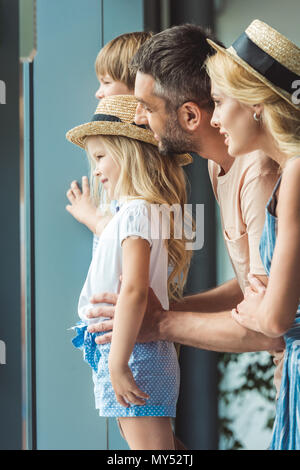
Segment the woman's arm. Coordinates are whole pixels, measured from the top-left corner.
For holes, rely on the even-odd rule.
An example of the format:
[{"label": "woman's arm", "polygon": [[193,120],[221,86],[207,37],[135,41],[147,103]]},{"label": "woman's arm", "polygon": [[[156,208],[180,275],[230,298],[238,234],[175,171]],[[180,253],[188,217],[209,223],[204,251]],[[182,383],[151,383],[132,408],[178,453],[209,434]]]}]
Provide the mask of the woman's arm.
[{"label": "woman's arm", "polygon": [[116,305],[115,314],[114,329],[109,357],[109,367],[112,383],[117,399],[121,405],[127,407],[126,401],[139,405],[143,405],[148,396],[138,388],[134,380],[128,364],[140,328],[142,323],[147,304],[149,283],[150,246],[148,242],[141,238],[129,237],[122,243],[122,281],[120,294]]},{"label": "woman's arm", "polygon": [[293,164],[289,164],[283,173],[280,190],[278,206],[278,230],[276,243],[272,261],[268,285],[266,291],[255,294],[249,293],[233,314],[235,319],[244,326],[260,331],[270,337],[280,337],[292,326],[299,302],[300,294],[300,193],[299,185],[300,177],[300,160],[296,160]]},{"label": "woman's arm", "polygon": [[259,322],[263,331],[270,336],[280,336],[286,332],[291,326],[295,318],[300,296],[300,188],[299,184],[300,180],[300,160],[296,160],[293,164],[289,164],[283,173],[278,204],[278,231],[275,249],[272,261],[268,286],[259,313]]}]

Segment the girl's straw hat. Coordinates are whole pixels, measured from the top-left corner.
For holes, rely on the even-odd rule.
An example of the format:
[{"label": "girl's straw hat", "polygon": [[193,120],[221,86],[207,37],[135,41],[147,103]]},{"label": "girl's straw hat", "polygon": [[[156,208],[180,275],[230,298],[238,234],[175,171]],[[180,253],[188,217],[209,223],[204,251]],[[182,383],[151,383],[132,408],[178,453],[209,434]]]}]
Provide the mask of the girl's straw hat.
[{"label": "girl's straw hat", "polygon": [[[91,121],[76,127],[67,132],[66,137],[69,141],[85,149],[85,137],[95,135],[112,135],[123,136],[151,144],[157,146],[158,144],[151,130],[142,125],[138,125],[134,123],[135,114],[138,102],[133,95],[113,95],[101,99],[98,105],[95,113]],[[187,154],[176,155],[177,162],[182,166],[189,164],[193,161],[191,155]]]},{"label": "girl's straw hat", "polygon": [[300,100],[296,96],[296,89],[300,87],[300,49],[293,43],[284,36],[268,25],[261,21],[256,19],[249,26],[241,36],[227,49],[208,39],[207,40],[213,48],[229,56],[236,62],[261,81],[293,106],[298,109],[300,108]]}]

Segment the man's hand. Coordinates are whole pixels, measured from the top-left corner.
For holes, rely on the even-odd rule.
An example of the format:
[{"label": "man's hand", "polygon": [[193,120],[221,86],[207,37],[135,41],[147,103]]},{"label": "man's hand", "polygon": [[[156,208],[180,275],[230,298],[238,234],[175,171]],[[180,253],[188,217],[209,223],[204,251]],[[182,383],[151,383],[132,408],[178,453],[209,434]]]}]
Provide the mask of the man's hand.
[{"label": "man's hand", "polygon": [[[109,293],[95,294],[90,301],[92,303],[108,303],[112,306],[99,306],[92,308],[88,315],[88,318],[97,318],[101,316],[109,318],[110,319],[89,326],[87,331],[94,332],[107,332],[106,334],[96,337],[95,341],[99,344],[103,344],[111,342],[113,326],[113,321],[115,306],[118,298],[118,294]],[[151,288],[149,288],[148,298],[148,302],[142,325],[136,341],[141,343],[155,341],[159,340],[159,322],[163,313],[163,309],[160,302]]]}]

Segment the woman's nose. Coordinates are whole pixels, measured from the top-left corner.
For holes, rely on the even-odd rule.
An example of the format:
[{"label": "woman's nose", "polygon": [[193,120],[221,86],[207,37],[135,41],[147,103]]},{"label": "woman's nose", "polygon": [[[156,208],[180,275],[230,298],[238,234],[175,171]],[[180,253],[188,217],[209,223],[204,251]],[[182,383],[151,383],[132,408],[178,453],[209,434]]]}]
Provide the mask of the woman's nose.
[{"label": "woman's nose", "polygon": [[216,115],[215,112],[214,112],[211,119],[210,123],[212,127],[219,128],[220,126],[219,120]]},{"label": "woman's nose", "polygon": [[137,125],[148,125],[148,120],[145,112],[143,107],[139,102],[136,109],[135,117],[134,120]]}]

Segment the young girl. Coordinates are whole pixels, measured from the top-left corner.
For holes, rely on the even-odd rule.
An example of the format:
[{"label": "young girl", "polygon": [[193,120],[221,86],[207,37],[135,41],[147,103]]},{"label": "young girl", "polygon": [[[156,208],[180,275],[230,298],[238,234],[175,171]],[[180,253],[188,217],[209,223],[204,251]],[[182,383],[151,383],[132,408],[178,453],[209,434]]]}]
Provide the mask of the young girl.
[{"label": "young girl", "polygon": [[220,133],[224,135],[229,154],[236,157],[260,148],[281,166],[282,172],[266,207],[266,218],[260,244],[261,255],[269,280],[267,288],[263,288],[257,279],[249,276],[250,285],[254,288],[247,290],[244,301],[233,311],[233,318],[247,328],[261,332],[271,337],[284,336],[286,347],[282,379],[270,449],[300,449],[300,308],[299,304],[300,292],[300,191],[299,187],[300,175],[300,109],[295,90],[300,78],[300,49],[275,30],[259,20],[255,20],[229,49],[225,49],[209,41],[218,52],[208,60],[207,66],[212,82],[212,96],[215,102],[215,110],[211,121],[212,125],[220,128]]},{"label": "young girl", "polygon": [[[170,238],[163,239],[162,230],[167,229],[168,214],[160,211],[162,205],[169,207],[176,205],[183,210],[186,202],[185,178],[181,165],[192,162],[189,155],[162,157],[158,152],[156,142],[150,130],[134,124],[137,102],[133,96],[111,96],[102,99],[91,122],[74,128],[67,133],[68,140],[86,149],[89,157],[95,162],[94,176],[108,200],[117,199],[117,211],[100,236],[79,301],[78,313],[82,321],[76,327],[78,335],[73,341],[74,345],[83,349],[85,359],[93,369],[95,400],[101,416],[117,416],[120,426],[131,449],[175,449],[170,417],[175,417],[179,385],[179,369],[176,352],[173,344],[169,342],[135,343],[147,304],[148,287],[152,287],[164,308],[168,308],[169,299],[181,297],[192,253],[185,250],[185,238],[174,238],[174,219],[170,218]],[[105,291],[120,292],[115,313],[115,327],[111,344],[99,345],[95,343],[96,334],[88,332],[87,328],[94,320],[87,317],[92,306],[90,299],[100,288]],[[173,267],[172,273],[168,278],[168,265]],[[97,195],[97,183],[94,189]]]}]

